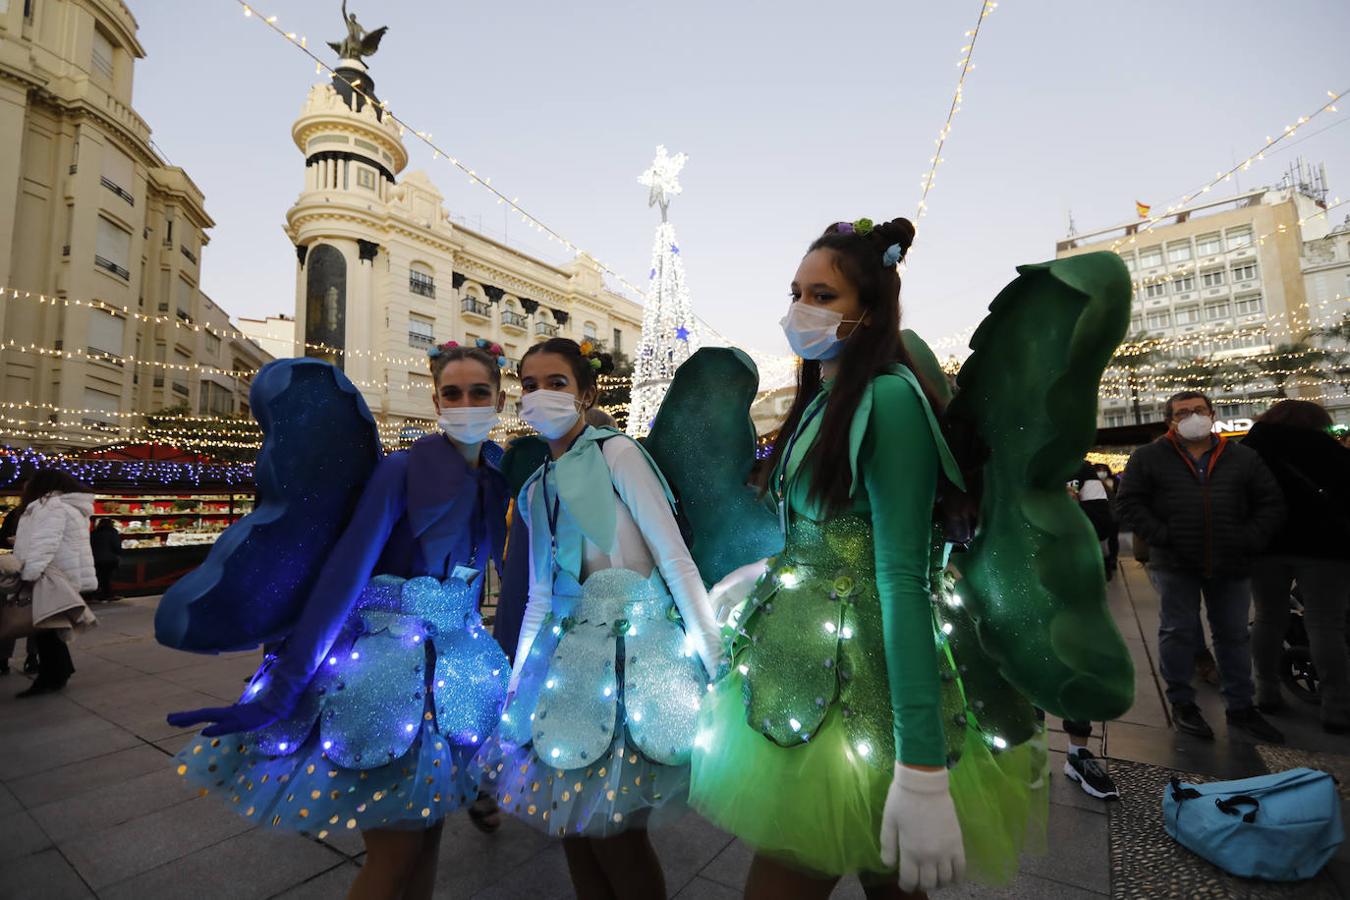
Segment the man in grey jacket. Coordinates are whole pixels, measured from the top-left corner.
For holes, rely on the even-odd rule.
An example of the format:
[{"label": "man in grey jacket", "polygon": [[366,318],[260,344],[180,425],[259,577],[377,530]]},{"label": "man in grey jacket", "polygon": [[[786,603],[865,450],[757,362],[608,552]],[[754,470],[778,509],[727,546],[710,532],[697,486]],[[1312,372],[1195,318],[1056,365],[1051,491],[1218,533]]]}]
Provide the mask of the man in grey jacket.
[{"label": "man in grey jacket", "polygon": [[1160,597],[1159,660],[1176,728],[1199,737],[1212,738],[1214,733],[1196,705],[1192,681],[1196,653],[1204,644],[1199,614],[1202,595],[1210,624],[1228,725],[1266,742],[1283,743],[1283,735],[1266,721],[1255,708],[1249,629],[1251,558],[1269,542],[1284,519],[1284,502],[1278,483],[1257,453],[1213,433],[1213,408],[1207,396],[1196,392],[1181,392],[1170,398],[1163,409],[1169,430],[1163,437],[1136,450],[1129,460],[1118,500],[1120,516],[1150,546],[1149,577]]}]

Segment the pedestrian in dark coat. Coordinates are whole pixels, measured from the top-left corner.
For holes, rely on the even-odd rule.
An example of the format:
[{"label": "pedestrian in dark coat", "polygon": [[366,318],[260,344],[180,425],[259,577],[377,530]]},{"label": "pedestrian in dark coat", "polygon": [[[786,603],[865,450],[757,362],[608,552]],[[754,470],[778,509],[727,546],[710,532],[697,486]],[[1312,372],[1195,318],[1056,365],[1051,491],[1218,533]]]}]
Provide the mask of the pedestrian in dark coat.
[{"label": "pedestrian in dark coat", "polygon": [[1292,585],[1297,582],[1312,659],[1318,675],[1323,727],[1335,735],[1350,732],[1350,661],[1346,641],[1346,619],[1350,596],[1350,452],[1330,434],[1331,418],[1321,406],[1308,400],[1283,400],[1269,408],[1242,443],[1260,454],[1279,483],[1289,512],[1284,524],[1253,566],[1253,586],[1256,614],[1253,643],[1258,705],[1268,713],[1284,707],[1280,684],[1280,664],[1289,617]]},{"label": "pedestrian in dark coat", "polygon": [[120,563],[122,547],[122,536],[110,518],[101,518],[91,534],[90,538],[98,583],[97,593],[95,599],[105,602],[120,598],[115,597],[112,592],[112,580]]},{"label": "pedestrian in dark coat", "polygon": [[1284,499],[1277,482],[1257,452],[1213,433],[1213,410],[1208,398],[1198,392],[1182,392],[1167,400],[1164,412],[1170,429],[1164,436],[1136,450],[1129,460],[1117,502],[1121,517],[1149,546],[1148,574],[1160,598],[1159,657],[1175,724],[1180,730],[1209,739],[1214,734],[1196,704],[1192,683],[1196,651],[1203,646],[1203,632],[1199,618],[1202,595],[1210,624],[1228,725],[1268,742],[1283,742],[1283,735],[1263,718],[1254,705],[1249,625],[1251,560],[1268,546],[1284,519]]}]

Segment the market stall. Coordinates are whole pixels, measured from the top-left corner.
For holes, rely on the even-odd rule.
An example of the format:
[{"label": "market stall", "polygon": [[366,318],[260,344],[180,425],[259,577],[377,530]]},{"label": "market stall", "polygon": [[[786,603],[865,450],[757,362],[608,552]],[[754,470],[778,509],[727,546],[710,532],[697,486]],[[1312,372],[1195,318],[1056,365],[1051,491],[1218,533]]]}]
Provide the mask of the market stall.
[{"label": "market stall", "polygon": [[23,479],[34,469],[52,467],[63,469],[95,490],[95,518],[110,518],[123,536],[123,554],[112,584],[114,593],[133,596],[160,593],[204,560],[211,545],[227,527],[252,510],[255,498],[251,464],[218,462],[208,457],[160,445],[139,445],[100,449],[77,456],[48,455],[24,448],[0,447],[0,515],[17,505]]}]

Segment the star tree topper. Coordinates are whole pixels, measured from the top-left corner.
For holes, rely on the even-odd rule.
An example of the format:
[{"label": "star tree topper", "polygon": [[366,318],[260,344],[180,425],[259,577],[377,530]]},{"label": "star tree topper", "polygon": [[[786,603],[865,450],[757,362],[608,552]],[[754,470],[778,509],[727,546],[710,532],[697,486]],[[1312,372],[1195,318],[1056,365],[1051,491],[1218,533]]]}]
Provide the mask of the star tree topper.
[{"label": "star tree topper", "polygon": [[683,152],[670,157],[663,144],[657,147],[657,154],[650,168],[640,175],[638,179],[639,183],[650,188],[649,207],[659,205],[662,213],[662,222],[666,221],[670,199],[681,192],[682,188],[678,181],[678,175],[687,161],[687,156]]}]

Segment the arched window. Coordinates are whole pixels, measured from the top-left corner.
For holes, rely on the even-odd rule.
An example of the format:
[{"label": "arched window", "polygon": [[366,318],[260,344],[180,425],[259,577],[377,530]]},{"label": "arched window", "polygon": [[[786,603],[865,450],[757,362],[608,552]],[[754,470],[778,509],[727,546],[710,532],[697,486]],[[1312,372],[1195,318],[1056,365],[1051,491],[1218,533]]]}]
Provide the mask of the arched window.
[{"label": "arched window", "polygon": [[415,261],[410,264],[409,271],[409,289],[412,293],[431,298],[435,298],[434,272],[430,266],[420,261]]}]

